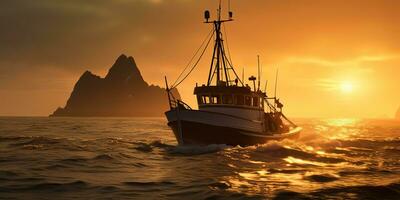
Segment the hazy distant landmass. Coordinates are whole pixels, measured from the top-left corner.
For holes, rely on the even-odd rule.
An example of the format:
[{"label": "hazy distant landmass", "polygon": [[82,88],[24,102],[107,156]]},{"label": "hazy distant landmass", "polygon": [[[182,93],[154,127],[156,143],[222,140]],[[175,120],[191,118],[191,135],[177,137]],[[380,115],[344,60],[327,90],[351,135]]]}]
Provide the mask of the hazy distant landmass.
[{"label": "hazy distant landmass", "polygon": [[[77,116],[75,117],[87,116],[96,117],[94,116],[119,117],[139,117],[162,116],[164,112],[168,110],[168,98],[165,89],[153,85],[149,85],[144,80],[133,58],[121,55],[110,69],[106,77],[102,78],[88,71],[84,72],[83,74],[75,85],[70,97],[67,102],[65,108],[58,108],[51,116]],[[174,96],[180,98],[178,91],[174,90]]]},{"label": "hazy distant landmass", "polygon": [[399,107],[396,114],[395,118],[400,120],[400,107]]}]

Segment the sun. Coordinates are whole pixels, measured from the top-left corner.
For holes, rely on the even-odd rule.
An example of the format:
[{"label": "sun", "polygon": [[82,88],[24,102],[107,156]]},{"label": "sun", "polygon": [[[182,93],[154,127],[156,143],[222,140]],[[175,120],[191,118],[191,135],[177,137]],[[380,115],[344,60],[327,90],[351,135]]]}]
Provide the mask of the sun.
[{"label": "sun", "polygon": [[347,82],[343,82],[340,84],[340,88],[343,93],[349,93],[353,92],[354,88],[354,85],[350,82],[345,81]]}]

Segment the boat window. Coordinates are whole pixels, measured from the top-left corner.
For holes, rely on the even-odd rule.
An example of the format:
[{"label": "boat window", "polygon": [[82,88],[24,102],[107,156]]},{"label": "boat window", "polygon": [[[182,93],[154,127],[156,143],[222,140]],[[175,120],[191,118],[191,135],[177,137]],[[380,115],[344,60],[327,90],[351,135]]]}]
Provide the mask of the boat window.
[{"label": "boat window", "polygon": [[253,97],[253,105],[254,107],[258,107],[259,105],[259,98],[257,97]]},{"label": "boat window", "polygon": [[210,102],[209,96],[203,96],[203,103],[205,104],[209,104]]},{"label": "boat window", "polygon": [[202,96],[197,96],[197,100],[199,105],[203,104],[203,100]]},{"label": "boat window", "polygon": [[250,106],[251,106],[251,97],[249,96],[245,96],[245,105]]},{"label": "boat window", "polygon": [[210,103],[213,104],[220,104],[221,103],[220,96],[218,95],[212,95],[210,101],[211,99]]},{"label": "boat window", "polygon": [[242,95],[235,95],[235,99],[236,105],[244,105],[244,96]]},{"label": "boat window", "polygon": [[223,94],[222,99],[223,104],[233,104],[233,100],[232,95],[224,95]]}]

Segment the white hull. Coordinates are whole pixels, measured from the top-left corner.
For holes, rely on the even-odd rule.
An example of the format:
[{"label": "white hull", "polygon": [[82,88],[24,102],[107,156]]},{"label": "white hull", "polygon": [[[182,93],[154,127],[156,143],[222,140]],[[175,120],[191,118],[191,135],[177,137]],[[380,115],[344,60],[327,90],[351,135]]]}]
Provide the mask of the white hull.
[{"label": "white hull", "polygon": [[259,144],[272,140],[281,140],[287,138],[293,138],[298,136],[302,128],[294,128],[284,132],[267,132],[263,131],[263,122],[255,120],[250,120],[243,118],[226,114],[213,112],[194,110],[184,110],[174,109],[165,113],[167,114],[168,124],[173,130],[178,142],[181,144],[218,144],[239,145],[243,146]]}]

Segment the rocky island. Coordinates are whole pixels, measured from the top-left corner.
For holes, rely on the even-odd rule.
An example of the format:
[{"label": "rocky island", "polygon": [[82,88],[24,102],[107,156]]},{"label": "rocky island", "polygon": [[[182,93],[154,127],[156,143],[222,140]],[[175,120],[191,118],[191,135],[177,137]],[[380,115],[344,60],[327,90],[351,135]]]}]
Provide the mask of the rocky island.
[{"label": "rocky island", "polygon": [[[114,65],[110,68],[106,76],[102,78],[88,71],[84,72],[75,85],[73,90],[64,108],[58,108],[54,113],[49,116],[53,117],[67,116],[78,117],[153,117],[162,116],[165,111],[168,110],[168,98],[164,88],[158,86],[150,85],[144,80],[133,58],[122,54],[116,61]],[[178,91],[174,90],[174,96],[180,98]]]}]

